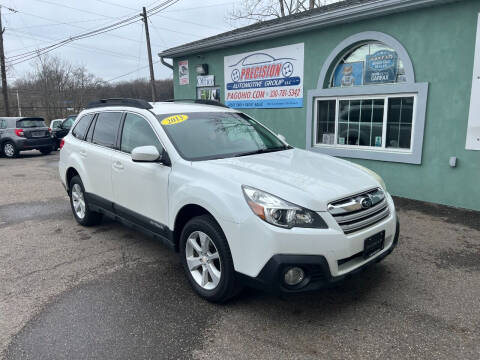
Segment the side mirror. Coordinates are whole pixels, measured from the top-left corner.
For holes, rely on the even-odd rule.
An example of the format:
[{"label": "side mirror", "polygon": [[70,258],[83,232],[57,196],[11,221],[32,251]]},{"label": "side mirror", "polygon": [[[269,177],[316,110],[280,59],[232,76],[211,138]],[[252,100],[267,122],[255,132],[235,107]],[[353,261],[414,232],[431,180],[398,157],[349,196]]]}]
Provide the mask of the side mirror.
[{"label": "side mirror", "polygon": [[286,143],[286,137],[280,134],[278,134],[277,137],[281,140]]},{"label": "side mirror", "polygon": [[156,162],[160,160],[160,154],[158,150],[155,146],[141,146],[133,149],[131,155],[132,161],[137,162]]}]

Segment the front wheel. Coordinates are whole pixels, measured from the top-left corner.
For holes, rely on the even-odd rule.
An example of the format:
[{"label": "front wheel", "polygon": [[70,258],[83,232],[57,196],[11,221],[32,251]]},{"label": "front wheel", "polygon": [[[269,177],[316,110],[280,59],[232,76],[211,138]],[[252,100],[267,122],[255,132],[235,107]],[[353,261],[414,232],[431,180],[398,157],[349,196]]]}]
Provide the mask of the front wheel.
[{"label": "front wheel", "polygon": [[234,270],[232,257],[224,234],[217,222],[209,215],[204,215],[191,219],[185,226],[181,235],[180,245],[182,261],[188,280],[198,295],[212,302],[225,302],[237,293],[238,288]]},{"label": "front wheel", "polygon": [[74,176],[71,180],[69,189],[70,201],[73,214],[76,220],[80,225],[87,226],[91,226],[100,223],[103,215],[97,212],[91,211],[87,201],[85,197],[85,192],[82,181],[79,176]]}]

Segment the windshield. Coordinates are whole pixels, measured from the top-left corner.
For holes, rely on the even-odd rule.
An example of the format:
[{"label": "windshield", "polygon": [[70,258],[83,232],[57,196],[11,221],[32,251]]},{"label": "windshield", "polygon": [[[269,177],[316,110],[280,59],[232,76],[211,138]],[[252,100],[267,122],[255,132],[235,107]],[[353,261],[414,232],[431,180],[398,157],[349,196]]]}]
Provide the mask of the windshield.
[{"label": "windshield", "polygon": [[184,159],[192,161],[223,158],[248,155],[266,152],[284,150],[290,148],[268,130],[245,114],[229,112],[196,112],[194,113],[185,113],[157,115],[159,121],[173,144],[179,153]]},{"label": "windshield", "polygon": [[33,118],[31,119],[26,119],[18,120],[16,123],[16,127],[19,128],[31,128],[46,127],[46,126],[43,119],[39,118]]},{"label": "windshield", "polygon": [[53,122],[52,120],[51,127],[53,129],[58,129],[62,127],[60,126],[62,121],[60,120],[54,120]]},{"label": "windshield", "polygon": [[76,115],[71,115],[64,120],[62,124],[62,128],[66,129],[70,129],[72,126],[76,118]]}]

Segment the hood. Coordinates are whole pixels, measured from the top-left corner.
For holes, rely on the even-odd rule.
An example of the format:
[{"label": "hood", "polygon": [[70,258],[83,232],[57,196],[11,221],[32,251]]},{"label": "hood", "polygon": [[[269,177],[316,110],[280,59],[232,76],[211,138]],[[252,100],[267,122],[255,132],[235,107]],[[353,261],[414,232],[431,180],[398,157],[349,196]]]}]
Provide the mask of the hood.
[{"label": "hood", "polygon": [[203,170],[225,179],[225,181],[251,186],[267,192],[293,203],[315,211],[326,211],[328,203],[342,198],[381,186],[369,173],[350,162],[325,155],[298,149],[292,149],[283,151],[232,158],[197,162],[192,164],[199,167]]}]

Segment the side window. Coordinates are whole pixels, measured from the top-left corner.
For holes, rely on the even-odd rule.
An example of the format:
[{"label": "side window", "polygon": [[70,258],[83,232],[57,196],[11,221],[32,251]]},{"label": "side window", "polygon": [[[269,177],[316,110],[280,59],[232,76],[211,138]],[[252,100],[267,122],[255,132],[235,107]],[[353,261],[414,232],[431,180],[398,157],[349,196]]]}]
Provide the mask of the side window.
[{"label": "side window", "polygon": [[0,129],[6,129],[7,127],[6,120],[0,120]]},{"label": "side window", "polygon": [[104,112],[98,114],[92,138],[92,143],[112,148],[116,147],[115,146],[116,140],[119,127],[123,113],[121,112]]},{"label": "side window", "polygon": [[88,130],[87,135],[85,140],[88,142],[92,142],[94,127],[95,129],[96,119],[94,119],[91,123],[91,124]]},{"label": "side window", "polygon": [[94,115],[95,114],[87,114],[80,119],[73,130],[72,131],[72,135],[77,138],[81,140],[83,140],[84,139],[90,123]]},{"label": "side window", "polygon": [[156,146],[160,153],[162,150],[162,146],[153,130],[147,121],[142,117],[138,115],[130,113],[127,113],[124,123],[121,141],[121,151],[130,153],[135,147],[151,145]]}]

